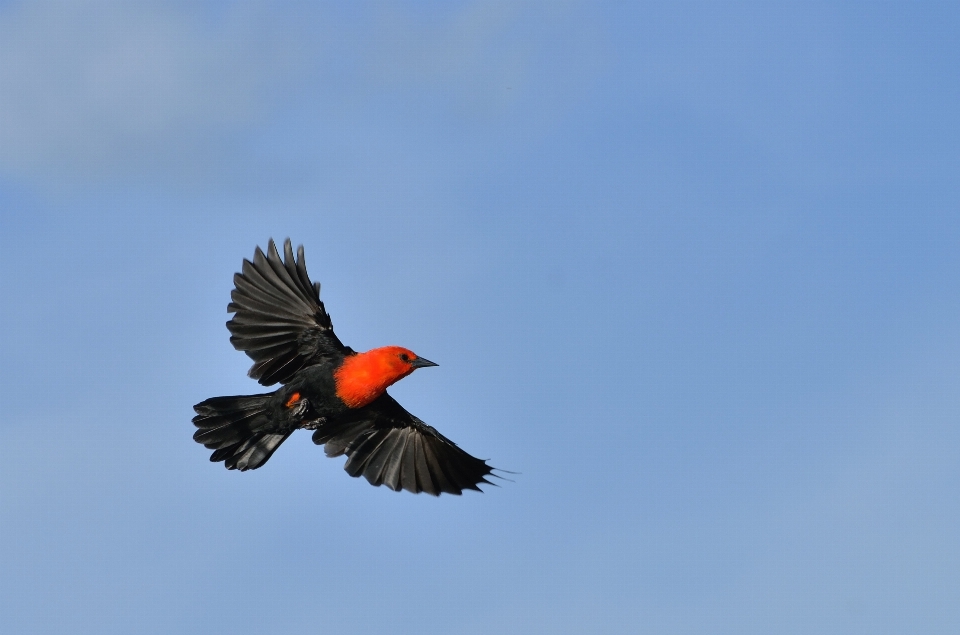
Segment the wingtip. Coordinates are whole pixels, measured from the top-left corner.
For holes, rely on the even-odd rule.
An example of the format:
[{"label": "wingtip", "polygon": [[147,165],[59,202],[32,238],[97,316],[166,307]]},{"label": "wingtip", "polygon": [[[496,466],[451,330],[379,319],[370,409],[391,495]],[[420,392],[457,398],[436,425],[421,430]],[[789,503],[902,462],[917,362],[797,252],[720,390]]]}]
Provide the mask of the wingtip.
[{"label": "wingtip", "polygon": [[[513,472],[497,468],[493,468],[486,476],[488,476],[499,479],[499,480],[513,483],[517,482],[514,480],[500,475],[494,472],[502,472],[508,474],[517,475],[521,473],[517,472]],[[495,483],[488,481],[484,481],[494,486],[499,487],[499,485]]]},{"label": "wingtip", "polygon": [[[291,239],[289,237],[284,240],[283,249],[283,260],[286,267],[290,270],[295,271],[297,262],[294,256]],[[302,252],[302,244],[298,251]]]}]

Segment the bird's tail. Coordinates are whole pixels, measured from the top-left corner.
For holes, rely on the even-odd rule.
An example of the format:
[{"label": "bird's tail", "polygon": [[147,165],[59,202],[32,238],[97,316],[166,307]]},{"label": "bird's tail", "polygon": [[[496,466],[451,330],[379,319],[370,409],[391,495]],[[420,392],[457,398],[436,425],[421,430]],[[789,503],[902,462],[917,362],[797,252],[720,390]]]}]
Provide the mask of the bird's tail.
[{"label": "bird's tail", "polygon": [[214,451],[209,459],[214,462],[223,461],[227,469],[251,470],[262,466],[291,433],[280,434],[268,432],[271,423],[268,406],[272,393],[247,396],[227,396],[210,398],[194,406],[197,415],[192,420],[198,429],[193,439]]}]

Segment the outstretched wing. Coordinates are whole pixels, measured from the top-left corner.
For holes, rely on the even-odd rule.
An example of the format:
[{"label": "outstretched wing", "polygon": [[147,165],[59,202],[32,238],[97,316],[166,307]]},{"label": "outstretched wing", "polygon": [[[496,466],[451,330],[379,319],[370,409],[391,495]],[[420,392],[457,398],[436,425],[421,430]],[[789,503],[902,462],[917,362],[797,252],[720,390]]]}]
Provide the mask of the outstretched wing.
[{"label": "outstretched wing", "polygon": [[385,393],[372,403],[355,411],[350,418],[339,420],[334,428],[322,427],[314,433],[313,440],[317,445],[324,444],[327,456],[333,457],[345,454],[349,457],[343,468],[353,477],[362,475],[373,485],[378,486],[382,484],[395,491],[402,489],[415,493],[425,492],[437,496],[442,492],[460,495],[465,488],[480,491],[479,483],[491,483],[485,478],[494,469],[483,460],[471,456],[451,441],[407,411],[389,395]]},{"label": "outstretched wing", "polygon": [[284,260],[280,258],[272,238],[265,255],[258,246],[251,261],[244,259],[241,273],[236,273],[228,311],[236,314],[227,324],[234,347],[246,353],[255,362],[247,374],[265,386],[288,381],[292,375],[302,368],[316,363],[325,357],[340,357],[352,351],[344,346],[334,333],[331,320],[319,298],[320,283],[311,283],[306,270],[303,247],[299,246],[295,260],[289,238],[284,242]]}]

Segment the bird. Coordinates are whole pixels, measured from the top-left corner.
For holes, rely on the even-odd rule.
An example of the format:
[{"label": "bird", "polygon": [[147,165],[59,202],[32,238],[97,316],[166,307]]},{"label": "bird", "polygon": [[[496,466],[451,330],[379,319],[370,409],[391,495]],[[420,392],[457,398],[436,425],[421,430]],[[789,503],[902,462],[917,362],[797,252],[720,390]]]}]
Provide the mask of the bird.
[{"label": "bird", "polygon": [[289,237],[284,243],[282,260],[271,238],[265,254],[257,245],[252,260],[243,259],[241,271],[235,275],[228,312],[235,315],[226,323],[233,346],[254,360],[248,375],[264,386],[281,385],[271,393],[210,398],[194,406],[195,441],[214,451],[209,461],[222,462],[228,470],[246,471],[261,468],[292,433],[300,429],[313,430],[313,443],[323,445],[327,457],[348,456],[343,468],[352,477],[364,476],[371,485],[438,496],[442,493],[459,495],[466,489],[479,491],[495,468],[468,453],[408,411],[386,392],[389,386],[419,369],[438,365],[400,346],[386,346],[359,353],[341,343],[320,297],[320,282],[312,282],[307,273],[303,245],[299,246],[295,258]]}]

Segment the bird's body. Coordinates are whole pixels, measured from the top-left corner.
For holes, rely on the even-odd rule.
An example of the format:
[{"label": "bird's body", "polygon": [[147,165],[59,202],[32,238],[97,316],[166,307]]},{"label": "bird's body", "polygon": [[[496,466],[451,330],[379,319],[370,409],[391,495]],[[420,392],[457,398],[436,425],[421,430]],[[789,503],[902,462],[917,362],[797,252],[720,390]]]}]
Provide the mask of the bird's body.
[{"label": "bird's body", "polygon": [[370,483],[415,492],[460,494],[463,489],[476,489],[493,470],[486,462],[471,456],[400,406],[386,391],[387,387],[421,367],[437,365],[402,347],[390,346],[359,353],[343,345],[333,332],[332,324],[319,297],[320,283],[310,283],[301,246],[295,260],[289,239],[285,243],[282,261],[271,239],[266,255],[257,247],[253,262],[244,260],[242,272],[237,274],[229,311],[236,313],[228,323],[232,344],[255,360],[249,374],[263,385],[282,384],[274,393],[212,398],[194,406],[195,440],[214,450],[210,461],[223,461],[228,469],[250,470],[262,466],[295,429],[314,429],[313,442],[324,445],[328,456],[348,455],[345,470],[353,476],[364,475]]}]

